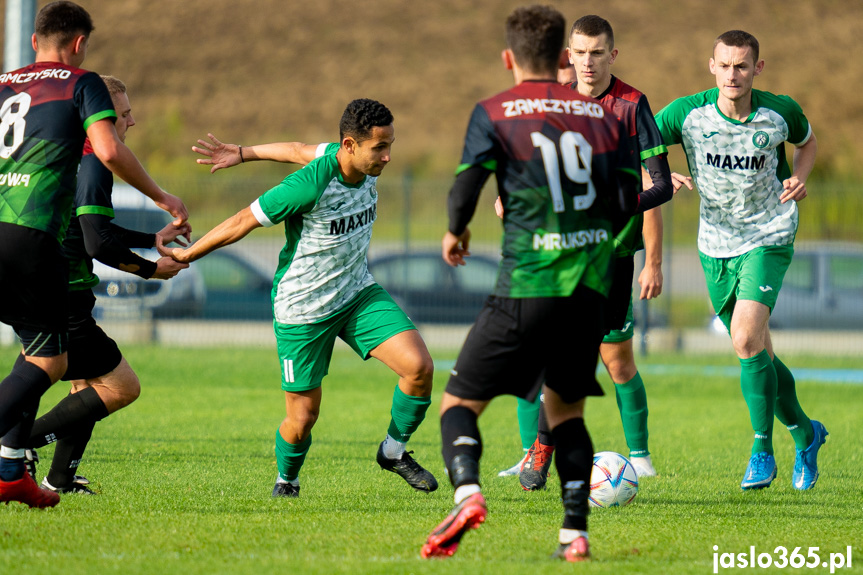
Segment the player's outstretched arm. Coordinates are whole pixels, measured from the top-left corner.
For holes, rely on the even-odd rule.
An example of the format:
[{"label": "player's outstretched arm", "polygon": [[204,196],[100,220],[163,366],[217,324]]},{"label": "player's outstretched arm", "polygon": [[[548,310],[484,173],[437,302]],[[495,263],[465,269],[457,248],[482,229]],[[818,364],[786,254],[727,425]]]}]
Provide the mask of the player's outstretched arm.
[{"label": "player's outstretched arm", "polygon": [[208,133],[209,142],[201,139],[197,141],[200,146],[193,146],[192,151],[207,157],[196,159],[198,164],[211,166],[211,174],[220,169],[228,168],[246,162],[264,160],[304,165],[315,159],[317,146],[298,142],[286,142],[244,146],[224,143],[217,139],[212,133]]},{"label": "player's outstretched arm", "polygon": [[166,246],[157,238],[157,248],[160,253],[182,263],[190,263],[219,248],[235,243],[247,235],[254,229],[261,226],[250,207],[246,207],[211,230],[191,246],[185,249],[181,248],[171,248]]},{"label": "player's outstretched arm", "polygon": [[781,204],[791,200],[799,201],[807,197],[808,193],[805,183],[814,166],[817,152],[817,142],[813,133],[805,144],[795,148],[793,159],[793,173],[791,177],[783,181],[783,186],[784,190],[780,197]]},{"label": "player's outstretched arm", "polygon": [[87,129],[87,134],[95,154],[103,164],[122,179],[146,195],[160,208],[168,212],[175,218],[174,225],[180,226],[188,220],[188,211],[181,199],[161,189],[149,175],[129,148],[119,139],[114,125],[109,118],[92,123]]}]

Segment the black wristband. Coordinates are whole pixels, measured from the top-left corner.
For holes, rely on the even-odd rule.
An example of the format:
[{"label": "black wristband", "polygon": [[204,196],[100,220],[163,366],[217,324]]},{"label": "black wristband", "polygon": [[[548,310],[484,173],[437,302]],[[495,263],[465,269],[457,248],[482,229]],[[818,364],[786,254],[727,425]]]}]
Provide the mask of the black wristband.
[{"label": "black wristband", "polygon": [[244,163],[244,159],[241,145],[238,145],[239,154],[241,161],[241,163]]}]

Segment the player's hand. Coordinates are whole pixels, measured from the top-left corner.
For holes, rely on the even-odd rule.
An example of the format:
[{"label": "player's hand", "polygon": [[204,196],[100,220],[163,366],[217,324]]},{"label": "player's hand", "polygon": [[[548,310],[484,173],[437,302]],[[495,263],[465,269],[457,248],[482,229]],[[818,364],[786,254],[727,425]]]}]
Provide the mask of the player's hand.
[{"label": "player's hand", "polygon": [[783,192],[780,196],[780,202],[783,204],[790,200],[799,201],[805,198],[808,194],[806,189],[805,182],[801,182],[797,177],[793,176],[783,181]]},{"label": "player's hand", "polygon": [[638,282],[641,287],[640,294],[640,299],[652,299],[657,297],[661,294],[663,285],[663,275],[661,269],[661,265],[656,265],[645,263],[644,267],[639,275]]},{"label": "player's hand", "polygon": [[694,189],[692,183],[692,178],[672,171],[671,176],[672,183],[674,190],[675,195],[679,189],[683,186],[687,187],[690,191]]},{"label": "player's hand", "polygon": [[242,163],[239,150],[240,146],[233,144],[226,144],[218,140],[212,133],[207,133],[208,136],[212,143],[207,142],[201,139],[197,140],[198,144],[203,147],[193,146],[191,150],[208,157],[204,159],[197,159],[196,162],[202,165],[211,165],[210,173],[213,173],[220,169],[232,167]]},{"label": "player's hand", "polygon": [[176,226],[172,223],[167,225],[163,229],[156,233],[156,246],[164,246],[174,241],[181,246],[186,247],[190,241],[191,233],[191,225],[187,222],[180,226]]},{"label": "player's hand", "polygon": [[504,209],[502,203],[501,197],[499,195],[495,201],[494,207],[496,215],[501,219],[503,219],[504,213]]},{"label": "player's hand", "polygon": [[171,214],[175,219],[172,225],[180,227],[188,221],[188,210],[181,199],[163,190],[163,197],[161,201],[153,201],[158,207]]},{"label": "player's hand", "polygon": [[442,257],[447,264],[454,267],[466,264],[464,258],[470,256],[469,245],[470,235],[470,230],[466,227],[464,231],[459,237],[448,231],[445,235],[442,241]]},{"label": "player's hand", "polygon": [[163,257],[156,261],[157,266],[156,270],[150,279],[157,279],[166,280],[172,278],[178,274],[181,270],[189,267],[189,264],[185,263],[180,263],[169,257]]}]

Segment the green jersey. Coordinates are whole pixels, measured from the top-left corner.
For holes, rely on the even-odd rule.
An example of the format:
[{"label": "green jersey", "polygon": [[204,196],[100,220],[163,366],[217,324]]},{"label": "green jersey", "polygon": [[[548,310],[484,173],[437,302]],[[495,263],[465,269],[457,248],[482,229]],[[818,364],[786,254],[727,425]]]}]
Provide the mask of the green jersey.
[{"label": "green jersey", "polygon": [[799,105],[789,97],[752,89],[752,113],[742,122],[727,118],[717,107],[718,87],[704,92],[675,100],[657,114],[656,119],[667,145],[682,144],[701,198],[698,249],[710,257],[727,258],[741,255],[757,247],[793,244],[798,224],[797,202],[780,203],[784,180],[791,176],[783,145],[787,141],[798,146],[805,144],[811,136],[812,130]]},{"label": "green jersey", "polygon": [[266,192],[250,206],[259,223],[268,227],[285,221],[286,243],[280,254],[272,293],[275,321],[282,324],[311,324],[339,311],[363,289],[375,283],[367,267],[367,255],[376,214],[377,193],[375,177],[367,176],[357,185],[342,181],[336,156],[339,144],[320,144],[317,153],[318,157],[306,166],[284,179],[280,184]]}]

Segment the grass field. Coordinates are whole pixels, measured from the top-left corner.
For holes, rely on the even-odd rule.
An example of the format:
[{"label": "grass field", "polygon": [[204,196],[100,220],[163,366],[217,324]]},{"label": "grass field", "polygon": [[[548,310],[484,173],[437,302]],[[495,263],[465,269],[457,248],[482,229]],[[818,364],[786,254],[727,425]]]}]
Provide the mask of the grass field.
[{"label": "grass field", "polygon": [[[0,573],[76,574],[445,573],[501,573],[505,570],[551,573],[713,573],[714,544],[722,552],[773,552],[774,548],[817,547],[823,560],[852,546],[853,568],[836,572],[860,572],[863,561],[863,450],[860,425],[863,385],[802,381],[797,385],[802,404],[812,416],[823,421],[832,435],[820,456],[822,476],[813,492],[796,492],[789,483],[794,451],[789,435],[778,423],[775,444],[780,477],[763,492],[742,492],[738,486],[747,460],[751,431],[736,377],[692,376],[698,366],[728,364],[723,358],[652,356],[640,359],[650,399],[651,449],[660,477],[645,479],[634,503],[624,509],[596,510],[589,517],[594,561],[577,566],[549,561],[562,515],[555,475],[544,492],[523,493],[515,478],[497,478],[496,472],[515,463],[520,453],[513,398],[499,398],[480,420],[485,447],[481,473],[490,510],[486,525],[467,535],[454,559],[426,562],[418,557],[424,538],[452,507],[452,490],[443,474],[437,416],[438,399],[446,381],[446,369],[439,369],[431,415],[410,443],[416,457],[438,476],[442,487],[433,494],[416,493],[394,475],[380,471],[373,458],[387,428],[394,377],[374,360],[364,364],[349,352],[338,350],[325,385],[322,412],[301,478],[302,492],[298,500],[275,500],[269,496],[276,473],[272,441],[284,408],[272,349],[189,350],[129,347],[125,353],[143,381],[143,394],[137,403],[100,423],[80,471],[94,482],[98,497],[66,496],[55,509],[38,511],[16,504],[0,507]],[[609,396],[588,402],[587,421],[596,450],[626,451],[615,403]],[[863,361],[787,357],[785,362],[792,367],[861,369]],[[653,366],[681,365],[681,376],[647,376]],[[59,383],[44,397],[42,408],[51,407],[67,390]],[[0,349],[0,372],[9,370],[16,350]],[[40,476],[47,471],[52,449],[43,448]],[[829,573],[829,567],[818,566],[807,573]],[[443,363],[453,358],[452,353],[434,355]],[[798,572],[773,568],[746,572]]]}]

